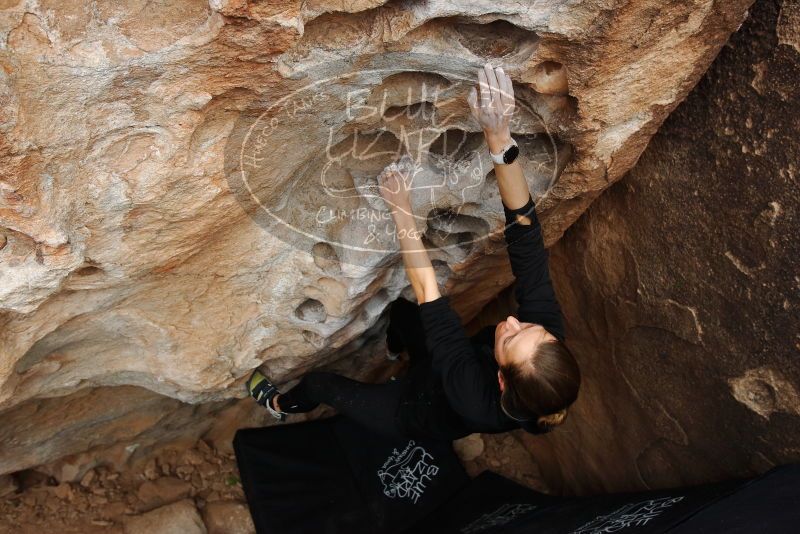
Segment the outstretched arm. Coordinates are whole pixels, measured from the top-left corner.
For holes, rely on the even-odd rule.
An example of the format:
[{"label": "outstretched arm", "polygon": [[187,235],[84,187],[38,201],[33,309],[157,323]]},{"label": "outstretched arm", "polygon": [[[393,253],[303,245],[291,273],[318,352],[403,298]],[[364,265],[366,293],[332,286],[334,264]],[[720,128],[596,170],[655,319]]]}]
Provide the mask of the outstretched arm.
[{"label": "outstretched arm", "polygon": [[[537,218],[534,204],[518,158],[510,164],[495,164],[494,168],[502,200],[506,222],[505,234],[512,271],[516,279],[515,296],[519,306],[516,318],[522,321],[540,324],[556,337],[563,340],[564,332],[562,316],[549,275],[548,252],[544,246],[540,224]],[[513,87],[510,77],[499,66],[496,70],[487,64],[478,72],[479,90],[473,88],[467,98],[474,117],[481,124],[489,149],[496,154],[510,141],[510,120],[515,107]]]},{"label": "outstretched arm", "polygon": [[451,405],[461,416],[477,423],[495,420],[498,416],[497,387],[494,377],[482,368],[458,316],[450,305],[449,298],[440,294],[434,271],[423,243],[421,232],[417,231],[408,196],[409,173],[413,172],[406,159],[402,158],[400,164],[391,164],[378,178],[380,193],[391,210],[396,226],[405,268],[410,282],[416,294],[425,335],[426,346],[432,357],[432,367],[441,376],[444,389]]},{"label": "outstretched arm", "polygon": [[410,180],[409,173],[414,172],[408,165],[408,160],[403,160],[404,165],[391,164],[378,178],[381,195],[390,208],[394,220],[406,272],[419,304],[437,299],[441,296],[434,271],[426,249],[422,241],[422,232],[417,229],[410,203],[408,187]]}]

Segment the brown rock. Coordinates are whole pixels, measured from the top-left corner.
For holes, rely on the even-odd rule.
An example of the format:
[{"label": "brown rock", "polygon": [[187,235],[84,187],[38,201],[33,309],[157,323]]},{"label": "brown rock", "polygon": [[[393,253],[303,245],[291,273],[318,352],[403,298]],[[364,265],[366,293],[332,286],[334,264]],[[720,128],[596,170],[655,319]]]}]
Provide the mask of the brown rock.
[{"label": "brown rock", "polygon": [[215,475],[220,471],[217,465],[207,462],[202,462],[197,468],[199,474],[204,478],[209,478]]},{"label": "brown rock", "polygon": [[211,455],[215,452],[213,450],[205,440],[202,439],[197,442],[196,446],[198,451],[205,456]]},{"label": "brown rock", "polygon": [[463,438],[453,442],[453,447],[462,462],[468,462],[473,460],[482,454],[484,450],[484,443],[480,434],[472,434]]},{"label": "brown rock", "polygon": [[[144,468],[143,473],[148,480],[153,480],[157,479],[160,475],[155,458],[150,458],[147,462]],[[162,473],[167,475],[168,473]]]},{"label": "brown rock", "polygon": [[161,507],[141,515],[124,519],[124,534],[151,534],[155,533],[164,534],[204,534],[208,533],[193,502],[187,499],[165,506]]},{"label": "brown rock", "polygon": [[[0,473],[14,472],[73,454],[117,446],[133,457],[161,443],[204,436],[216,414],[245,395],[241,384],[252,369],[266,361],[278,383],[302,368],[338,361],[349,374],[368,373],[380,342],[364,339],[391,300],[409,287],[388,260],[397,246],[382,238],[378,254],[359,253],[352,245],[374,236],[359,217],[322,225],[309,215],[327,206],[345,210],[369,207],[372,216],[388,215],[382,202],[369,192],[376,175],[415,130],[422,134],[408,148],[419,157],[428,191],[415,193],[412,205],[425,222],[438,272],[466,321],[512,279],[505,251],[483,237],[502,224],[502,208],[481,131],[470,117],[465,95],[480,63],[502,64],[514,81],[520,111],[513,130],[523,148],[522,164],[540,209],[547,243],[552,245],[597,196],[632,167],[664,118],[687,94],[743,18],[751,0],[706,3],[634,0],[614,9],[601,0],[569,5],[510,1],[454,3],[429,0],[410,11],[393,2],[273,2],[166,0],[148,4],[144,15],[141,2],[103,2],[91,10],[68,1],[21,2],[2,10],[3,82],[0,86],[0,227],[7,243],[0,251],[0,331],[0,442],[10,444],[0,457]],[[311,235],[262,230],[271,211]],[[471,170],[433,191],[445,168]],[[301,158],[261,157],[264,145]],[[429,113],[407,113],[421,108],[449,121],[446,136]],[[280,111],[265,108],[285,96],[292,103]],[[246,176],[239,173],[248,161],[255,167]],[[460,212],[448,223],[438,214]],[[417,154],[419,146],[429,146],[432,154]],[[271,121],[259,129],[257,117]]]},{"label": "brown rock", "polygon": [[553,95],[563,95],[568,93],[568,79],[566,69],[562,64],[551,61],[545,61],[536,66],[531,84],[532,88],[539,93]]},{"label": "brown rock", "polygon": [[138,498],[142,501],[141,510],[145,511],[183,499],[189,495],[191,490],[191,485],[184,481],[173,477],[165,477],[154,480],[145,482],[139,486],[137,493]]},{"label": "brown rock", "polygon": [[255,528],[253,524],[251,516],[247,507],[244,503],[233,501],[217,501],[208,503],[203,511],[203,517],[209,534],[255,534]]},{"label": "brown rock", "polygon": [[59,499],[71,501],[74,497],[74,492],[71,485],[63,481],[62,483],[54,487],[53,488],[53,492]]},{"label": "brown rock", "polygon": [[99,506],[105,505],[109,502],[108,498],[103,495],[92,494],[90,497],[90,501],[94,510]]},{"label": "brown rock", "polygon": [[182,463],[194,466],[200,465],[204,460],[202,454],[198,451],[194,449],[189,449],[184,452],[182,459]]},{"label": "brown rock", "polygon": [[118,518],[126,514],[128,510],[128,508],[126,504],[122,502],[112,502],[102,507],[99,511],[99,515],[105,518],[109,519],[113,519]]},{"label": "brown rock", "polygon": [[96,472],[92,469],[88,470],[80,480],[80,485],[87,488],[91,485],[95,478]]},{"label": "brown rock", "polygon": [[85,475],[85,471],[81,471],[79,466],[72,464],[64,464],[59,474],[60,475],[59,479],[63,482],[67,482],[78,481]]},{"label": "brown rock", "polygon": [[189,465],[178,466],[175,470],[176,474],[181,478],[185,480],[190,480],[192,475],[194,471],[193,467]]},{"label": "brown rock", "polygon": [[42,471],[47,473],[55,478],[58,482],[78,482],[91,470],[98,466],[98,459],[96,455],[89,453],[81,453],[62,458],[57,461],[37,467]]},{"label": "brown rock", "polygon": [[17,482],[13,476],[9,475],[0,475],[0,498],[15,492],[18,490],[19,486]]},{"label": "brown rock", "polygon": [[797,260],[800,256],[798,235],[800,143],[796,128],[800,106],[800,65],[795,47],[777,44],[776,31],[796,2],[757,2],[748,20],[723,51],[698,87],[665,123],[630,174],[601,197],[553,249],[551,269],[566,318],[568,344],[580,362],[583,378],[581,394],[563,427],[531,444],[548,483],[560,492],[591,492],[671,487],[760,474],[774,465],[800,461],[800,368],[797,364],[798,309]]}]

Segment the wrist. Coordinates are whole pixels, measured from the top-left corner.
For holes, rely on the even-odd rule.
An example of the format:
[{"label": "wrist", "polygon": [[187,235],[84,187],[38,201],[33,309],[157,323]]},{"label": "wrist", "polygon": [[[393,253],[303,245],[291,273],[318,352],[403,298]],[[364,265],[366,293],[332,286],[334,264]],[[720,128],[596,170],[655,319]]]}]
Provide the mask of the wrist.
[{"label": "wrist", "polygon": [[417,300],[420,304],[437,298],[441,296],[434,269],[430,267],[415,270],[416,281],[419,288],[419,291],[423,298]]},{"label": "wrist", "polygon": [[490,151],[495,154],[500,153],[503,148],[507,145],[512,142],[512,138],[510,133],[499,133],[486,134],[485,138]]},{"label": "wrist", "polygon": [[433,282],[423,287],[423,302],[425,303],[433,301],[438,299],[442,296],[439,289],[438,284],[434,278]]}]

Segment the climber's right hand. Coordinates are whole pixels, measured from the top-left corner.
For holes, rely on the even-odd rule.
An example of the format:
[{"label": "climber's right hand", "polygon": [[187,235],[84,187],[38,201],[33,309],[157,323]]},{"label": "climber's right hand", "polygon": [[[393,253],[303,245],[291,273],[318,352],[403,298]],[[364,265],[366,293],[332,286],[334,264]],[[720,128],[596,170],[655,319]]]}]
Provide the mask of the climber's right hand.
[{"label": "climber's right hand", "polygon": [[411,215],[410,189],[415,169],[406,155],[400,161],[392,163],[383,170],[377,178],[379,191],[381,196],[389,208],[391,213],[396,217],[400,214]]},{"label": "climber's right hand", "polygon": [[467,99],[473,116],[483,129],[486,139],[490,142],[494,141],[502,145],[510,138],[510,121],[515,109],[515,102],[512,82],[509,76],[503,71],[502,67],[494,68],[487,62],[483,68],[478,69],[478,86],[470,89]]}]

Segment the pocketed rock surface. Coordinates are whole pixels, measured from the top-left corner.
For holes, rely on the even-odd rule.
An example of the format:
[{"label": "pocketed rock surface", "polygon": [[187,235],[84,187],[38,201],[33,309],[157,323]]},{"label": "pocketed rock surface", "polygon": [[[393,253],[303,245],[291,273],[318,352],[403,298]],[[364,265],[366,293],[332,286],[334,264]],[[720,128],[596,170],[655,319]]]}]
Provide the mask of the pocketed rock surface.
[{"label": "pocketed rock surface", "polygon": [[364,1],[258,2],[243,0],[168,0],[162,1],[0,0],[0,474],[15,472],[89,451],[124,462],[165,441],[197,439],[244,395],[243,382],[262,363],[277,382],[287,382],[307,370],[347,359],[357,369],[380,362],[357,354],[376,354],[386,304],[409,290],[384,203],[374,195],[375,176],[402,151],[419,162],[412,205],[431,248],[438,275],[466,321],[512,279],[500,236],[502,208],[488,151],[464,98],[484,62],[503,66],[514,82],[518,108],[511,131],[523,148],[522,164],[539,207],[548,245],[553,244],[599,194],[632,167],[656,129],[695,84],[744,16],[751,0],[581,1],[517,2]]}]

